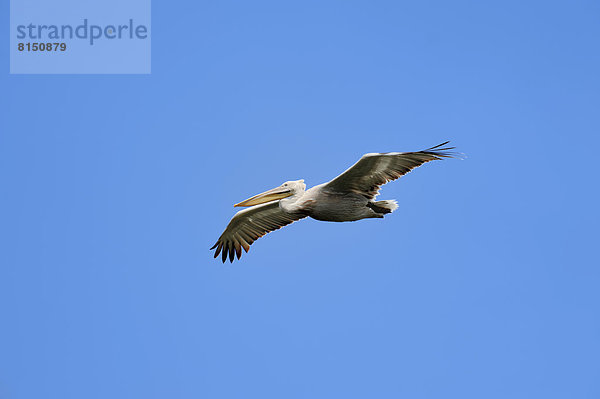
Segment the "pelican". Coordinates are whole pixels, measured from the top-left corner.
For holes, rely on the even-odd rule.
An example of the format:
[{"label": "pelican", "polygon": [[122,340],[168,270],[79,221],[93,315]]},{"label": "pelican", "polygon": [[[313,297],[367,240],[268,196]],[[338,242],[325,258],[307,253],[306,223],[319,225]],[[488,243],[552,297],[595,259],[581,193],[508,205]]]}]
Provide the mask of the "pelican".
[{"label": "pelican", "polygon": [[268,233],[304,218],[309,217],[321,221],[340,222],[355,221],[368,218],[381,218],[399,208],[395,200],[385,200],[375,201],[381,186],[390,181],[396,180],[413,169],[429,161],[456,157],[456,153],[450,151],[456,147],[444,147],[449,141],[422,151],[410,152],[370,153],[362,156],[358,162],[329,182],[315,186],[307,190],[303,180],[288,181],[277,187],[237,203],[233,207],[250,207],[236,213],[211,250],[216,249],[214,255],[215,259],[221,252],[223,264],[229,256],[231,263],[236,255],[239,260],[243,249],[247,252],[254,241]]}]

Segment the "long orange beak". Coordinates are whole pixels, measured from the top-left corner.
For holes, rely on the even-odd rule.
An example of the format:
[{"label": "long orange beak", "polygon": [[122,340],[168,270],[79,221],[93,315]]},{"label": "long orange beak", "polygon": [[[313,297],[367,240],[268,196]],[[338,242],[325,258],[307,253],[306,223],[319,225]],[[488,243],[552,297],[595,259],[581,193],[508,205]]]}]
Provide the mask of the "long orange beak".
[{"label": "long orange beak", "polygon": [[275,188],[254,196],[241,202],[234,205],[234,207],[245,207],[262,204],[268,202],[285,198],[291,196],[293,193],[286,187],[280,187]]}]

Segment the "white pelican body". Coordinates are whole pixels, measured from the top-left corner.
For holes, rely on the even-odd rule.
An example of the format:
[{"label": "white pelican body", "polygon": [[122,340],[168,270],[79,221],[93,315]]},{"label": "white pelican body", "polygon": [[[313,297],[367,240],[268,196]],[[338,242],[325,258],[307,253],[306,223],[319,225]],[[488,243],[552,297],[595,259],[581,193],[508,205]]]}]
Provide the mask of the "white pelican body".
[{"label": "white pelican body", "polygon": [[358,162],[332,181],[313,187],[307,190],[303,180],[289,181],[278,187],[260,194],[234,205],[250,207],[235,214],[224,232],[211,249],[215,249],[215,259],[221,252],[224,263],[228,256],[232,263],[235,254],[240,259],[242,248],[247,252],[254,241],[267,233],[278,229],[297,220],[307,217],[322,221],[340,222],[353,221],[368,218],[381,218],[397,209],[398,205],[395,200],[374,201],[381,185],[398,178],[426,162],[453,156],[452,147],[442,148],[447,142],[426,150],[417,152],[395,153],[377,153],[365,154]]},{"label": "white pelican body", "polygon": [[[385,213],[389,213],[396,209],[395,201],[379,201],[381,210],[376,211],[374,206],[375,202],[371,201],[361,194],[351,193],[337,192],[329,187],[325,184],[321,184],[306,191],[300,191],[301,187],[296,189],[302,193],[296,200],[293,197],[280,200],[279,206],[286,212],[290,213],[297,212],[303,213],[314,219],[322,221],[340,222],[353,221],[368,218],[382,218]],[[302,180],[294,182],[288,182],[288,184],[298,183],[304,185]]]}]

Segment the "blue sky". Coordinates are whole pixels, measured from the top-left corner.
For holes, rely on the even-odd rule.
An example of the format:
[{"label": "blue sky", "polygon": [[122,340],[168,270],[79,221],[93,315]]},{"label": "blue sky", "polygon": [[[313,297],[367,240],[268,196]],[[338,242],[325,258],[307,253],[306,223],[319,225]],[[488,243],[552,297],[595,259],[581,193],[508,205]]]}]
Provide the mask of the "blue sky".
[{"label": "blue sky", "polygon": [[[600,99],[599,3],[591,1],[423,2],[154,2],[152,6],[152,75],[8,75],[8,51],[2,52],[0,116],[0,397],[13,398],[462,398],[596,398],[600,396],[600,273],[596,259],[599,193],[597,158]],[[304,178],[309,187],[331,179],[367,152],[420,150],[450,139],[469,158],[429,163],[383,189],[380,199],[397,199],[401,208],[385,219],[339,224],[303,220],[257,241],[239,263],[221,265],[208,250],[234,213],[232,204],[288,180]],[[8,46],[7,29],[0,36]],[[8,3],[1,14],[8,19]]]}]

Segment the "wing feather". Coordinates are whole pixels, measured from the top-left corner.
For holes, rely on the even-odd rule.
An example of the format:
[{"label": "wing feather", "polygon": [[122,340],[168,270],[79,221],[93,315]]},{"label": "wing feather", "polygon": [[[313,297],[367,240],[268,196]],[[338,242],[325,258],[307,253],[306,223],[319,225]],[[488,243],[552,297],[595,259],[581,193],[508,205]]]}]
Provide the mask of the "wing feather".
[{"label": "wing feather", "polygon": [[325,184],[323,188],[339,193],[345,193],[350,192],[360,194],[370,200],[374,199],[378,194],[381,186],[386,183],[397,179],[409,172],[413,169],[429,161],[455,157],[458,154],[451,152],[455,147],[443,147],[450,142],[445,142],[438,145],[422,151],[414,152],[371,153],[363,155],[359,161],[340,175],[331,181]]},{"label": "wing feather", "polygon": [[254,206],[243,210],[236,213],[220,237],[211,249],[216,249],[214,255],[215,259],[221,252],[223,264],[229,258],[230,262],[233,262],[234,258],[240,259],[242,252],[242,248],[247,252],[255,241],[266,234],[306,217],[304,214],[293,214],[283,211],[279,206],[279,201],[273,201],[268,203]]}]

